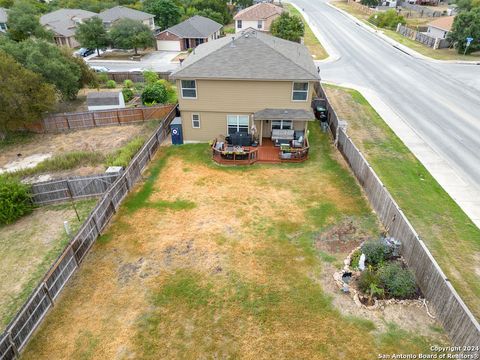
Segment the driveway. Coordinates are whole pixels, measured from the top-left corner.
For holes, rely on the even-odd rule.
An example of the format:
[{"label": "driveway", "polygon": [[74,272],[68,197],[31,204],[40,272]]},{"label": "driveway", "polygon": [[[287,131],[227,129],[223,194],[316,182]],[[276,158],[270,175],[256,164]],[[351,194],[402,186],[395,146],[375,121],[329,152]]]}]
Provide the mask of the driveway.
[{"label": "driveway", "polygon": [[91,65],[100,66],[104,66],[114,71],[130,71],[138,69],[144,69],[153,70],[159,72],[166,72],[171,71],[178,67],[180,63],[172,63],[172,61],[180,52],[160,51],[155,51],[143,57],[140,61],[120,60],[106,60],[87,58],[86,62]]},{"label": "driveway", "polygon": [[362,91],[367,98],[397,134],[422,162],[437,180],[478,225],[480,221],[480,65],[443,64],[413,57],[403,52],[370,31],[362,27],[349,17],[328,5],[326,0],[295,0],[295,4],[304,9],[314,27],[319,33],[321,41],[326,42],[328,52],[334,55],[332,61],[320,62],[322,80],[353,87]]}]

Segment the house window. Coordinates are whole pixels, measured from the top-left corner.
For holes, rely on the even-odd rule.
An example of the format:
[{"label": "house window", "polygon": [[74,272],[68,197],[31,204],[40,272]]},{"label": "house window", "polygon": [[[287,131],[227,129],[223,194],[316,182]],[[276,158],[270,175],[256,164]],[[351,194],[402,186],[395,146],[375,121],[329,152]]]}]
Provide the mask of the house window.
[{"label": "house window", "polygon": [[196,38],[195,41],[195,46],[197,46],[203,43],[204,43],[204,39],[202,38]]},{"label": "house window", "polygon": [[228,115],[227,118],[228,131],[228,135],[231,135],[237,133],[237,132],[246,133],[248,134],[249,126],[249,116],[247,115]]},{"label": "house window", "polygon": [[262,20],[258,20],[257,27],[258,29],[262,29],[263,25],[263,21]]},{"label": "house window", "polygon": [[183,98],[191,99],[195,99],[197,98],[196,81],[194,80],[181,80],[182,99]]},{"label": "house window", "polygon": [[200,115],[198,114],[192,114],[192,127],[195,128],[200,128]]},{"label": "house window", "polygon": [[308,97],[308,94],[309,86],[308,82],[294,82],[293,85],[293,89],[292,100],[295,101],[306,101]]},{"label": "house window", "polygon": [[293,122],[290,120],[273,120],[272,123],[272,129],[289,130],[293,129]]},{"label": "house window", "polygon": [[242,28],[242,20],[237,20],[237,28],[240,29]]}]

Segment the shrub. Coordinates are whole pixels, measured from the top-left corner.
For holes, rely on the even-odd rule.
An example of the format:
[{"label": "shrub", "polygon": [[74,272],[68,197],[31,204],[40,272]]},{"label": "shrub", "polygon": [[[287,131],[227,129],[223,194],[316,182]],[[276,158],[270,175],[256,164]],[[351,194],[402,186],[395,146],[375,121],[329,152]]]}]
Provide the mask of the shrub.
[{"label": "shrub", "polygon": [[146,139],[138,137],[128,143],[120,149],[113,154],[108,157],[106,164],[108,166],[120,166],[127,167],[131,160],[140,149],[143,145]]},{"label": "shrub", "polygon": [[356,250],[352,255],[350,264],[351,268],[356,269],[358,268],[359,264],[360,257],[362,253],[360,250]]},{"label": "shrub", "polygon": [[110,89],[112,89],[116,88],[116,84],[117,85],[115,81],[113,80],[108,80],[106,83],[106,87]]},{"label": "shrub", "polygon": [[159,103],[165,103],[168,98],[168,94],[167,90],[164,85],[159,83],[154,83],[156,84],[146,86],[141,96],[143,104],[147,105],[151,105]]},{"label": "shrub", "polygon": [[232,27],[228,28],[225,28],[224,31],[225,34],[235,34],[235,29]]},{"label": "shrub", "polygon": [[107,74],[105,73],[100,73],[98,74],[97,75],[97,79],[99,83],[103,84],[107,83],[109,79]]},{"label": "shrub", "polygon": [[144,80],[147,85],[152,85],[156,83],[159,79],[158,75],[156,72],[148,70],[147,70],[143,72]]},{"label": "shrub", "polygon": [[129,89],[131,89],[134,85],[133,81],[128,79],[127,78],[124,82],[124,88]]},{"label": "shrub", "polygon": [[369,268],[362,272],[360,276],[358,281],[358,285],[360,290],[365,293],[369,293],[372,286],[378,287],[380,283],[377,275],[375,271],[372,267],[369,267]]},{"label": "shrub", "polygon": [[380,12],[376,14],[371,15],[369,18],[369,22],[379,27],[383,28],[396,29],[398,23],[405,24],[406,22],[402,15],[398,15],[395,10],[389,10],[385,12]]},{"label": "shrub", "polygon": [[134,95],[134,92],[129,88],[124,88],[122,91],[122,92],[124,99],[125,103],[126,103],[133,99]]},{"label": "shrub", "polygon": [[368,241],[362,246],[361,251],[365,254],[366,260],[370,265],[376,266],[382,263],[390,257],[392,252],[390,248],[384,243],[380,241]]},{"label": "shrub", "polygon": [[389,295],[396,298],[411,298],[416,292],[416,283],[412,273],[407,269],[403,268],[399,263],[389,263],[380,267],[377,272],[378,280],[387,293]]},{"label": "shrub", "polygon": [[10,224],[19,218],[30,213],[32,211],[33,207],[28,186],[13,178],[0,177],[0,225]]}]

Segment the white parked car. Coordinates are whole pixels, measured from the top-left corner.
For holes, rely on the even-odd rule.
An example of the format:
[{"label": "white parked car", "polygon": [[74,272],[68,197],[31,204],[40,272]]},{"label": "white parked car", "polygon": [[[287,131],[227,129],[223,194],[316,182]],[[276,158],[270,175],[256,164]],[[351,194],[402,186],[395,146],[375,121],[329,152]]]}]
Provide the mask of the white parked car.
[{"label": "white parked car", "polygon": [[109,68],[102,66],[90,66],[90,68],[94,71],[98,73],[109,72],[110,70]]}]

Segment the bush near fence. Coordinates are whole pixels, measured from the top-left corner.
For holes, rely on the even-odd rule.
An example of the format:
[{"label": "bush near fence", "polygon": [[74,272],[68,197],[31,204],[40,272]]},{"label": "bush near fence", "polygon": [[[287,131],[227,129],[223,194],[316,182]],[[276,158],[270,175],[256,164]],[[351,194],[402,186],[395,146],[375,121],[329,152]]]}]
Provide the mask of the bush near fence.
[{"label": "bush near fence", "polygon": [[32,334],[41,322],[70,278],[79,267],[91,247],[120,206],[122,201],[128,193],[140,178],[143,171],[160,145],[169,133],[169,126],[176,114],[176,106],[167,115],[155,132],[134,157],[127,168],[108,188],[75,236],[70,242],[35,289],[32,294],[14,318],[0,337],[0,360],[11,360],[19,357],[19,353],[26,345]]},{"label": "bush near fence", "polygon": [[[122,83],[127,79],[132,81],[136,83],[144,82],[143,72],[108,72],[106,73],[107,75],[109,80],[113,80],[117,83]],[[158,77],[161,79],[169,80],[171,72],[157,72]]]},{"label": "bush near fence", "polygon": [[340,120],[329,102],[327,97],[320,84],[315,87],[318,95],[326,99],[329,126],[337,147],[348,163],[357,179],[364,190],[370,203],[390,235],[401,242],[401,253],[409,267],[412,271],[422,292],[435,312],[439,321],[444,327],[453,343],[457,346],[480,346],[480,326],[477,320],[464,303],[439,266],[428,249],[396,202],[363,155],[346,132],[345,122]]}]

